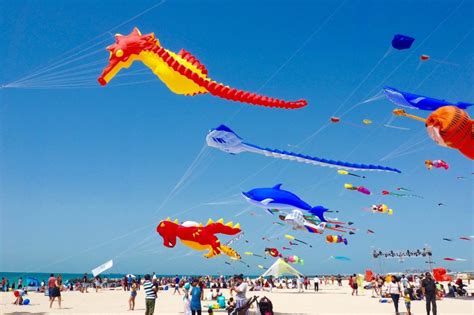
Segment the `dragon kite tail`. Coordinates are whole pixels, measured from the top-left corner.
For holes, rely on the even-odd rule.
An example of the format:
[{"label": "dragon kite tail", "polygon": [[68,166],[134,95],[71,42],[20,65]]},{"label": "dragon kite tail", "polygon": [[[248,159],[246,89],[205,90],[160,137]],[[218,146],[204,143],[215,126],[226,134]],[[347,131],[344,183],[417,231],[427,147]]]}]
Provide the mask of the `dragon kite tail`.
[{"label": "dragon kite tail", "polygon": [[224,221],[222,218],[215,222],[211,219],[209,219],[206,225],[206,229],[211,233],[216,234],[235,235],[241,232],[240,225],[238,222],[237,224],[233,225],[232,221],[227,222],[229,223],[224,223]]},{"label": "dragon kite tail", "polygon": [[242,259],[241,258],[240,254],[238,253],[232,248],[225,245],[221,245],[220,248],[223,253],[232,258],[238,260]]}]

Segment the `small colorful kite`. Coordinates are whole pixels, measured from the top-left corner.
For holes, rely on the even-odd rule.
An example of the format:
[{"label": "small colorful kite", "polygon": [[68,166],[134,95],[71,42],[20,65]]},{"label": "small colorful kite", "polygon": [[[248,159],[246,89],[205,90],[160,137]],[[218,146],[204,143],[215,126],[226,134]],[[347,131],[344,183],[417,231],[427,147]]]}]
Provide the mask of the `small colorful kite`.
[{"label": "small colorful kite", "polygon": [[345,185],[344,183],[344,188],[350,190],[354,190],[366,195],[371,195],[371,194],[370,190],[369,190],[363,186],[357,186],[359,187],[354,186],[351,184],[346,183]]},{"label": "small colorful kite", "polygon": [[327,235],[326,238],[327,243],[344,243],[346,246],[348,243],[347,239],[342,237],[343,236],[337,235]]},{"label": "small colorful kite", "polygon": [[311,247],[313,246],[309,244],[304,241],[298,239],[291,235],[287,234],[284,234],[285,238],[289,240],[291,244],[291,240],[292,242],[293,240],[298,242],[309,246],[310,247]]},{"label": "small colorful kite", "polygon": [[455,261],[461,262],[466,261],[466,259],[460,258],[453,258],[445,257],[447,258],[443,258],[443,260],[452,262]]},{"label": "small colorful kite", "polygon": [[341,170],[336,171],[338,172],[338,174],[342,175],[346,175],[362,178],[367,178],[364,176],[360,175],[351,173],[345,170],[339,169]]},{"label": "small colorful kite", "polygon": [[448,171],[449,167],[448,163],[442,160],[425,160],[425,165],[428,170],[430,170],[434,167],[435,168],[443,168]]}]

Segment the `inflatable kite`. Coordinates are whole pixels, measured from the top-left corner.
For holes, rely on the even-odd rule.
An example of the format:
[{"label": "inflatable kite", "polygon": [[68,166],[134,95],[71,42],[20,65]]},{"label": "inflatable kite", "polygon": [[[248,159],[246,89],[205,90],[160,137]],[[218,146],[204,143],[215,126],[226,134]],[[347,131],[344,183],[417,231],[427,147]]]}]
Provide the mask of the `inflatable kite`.
[{"label": "inflatable kite", "polygon": [[442,160],[425,160],[425,165],[428,170],[430,170],[434,167],[435,168],[443,168],[446,170],[450,169],[449,168],[449,164]]},{"label": "inflatable kite", "polygon": [[383,171],[401,173],[398,169],[376,165],[357,164],[326,159],[273,149],[264,148],[252,144],[246,143],[238,135],[225,125],[221,125],[214,129],[210,130],[206,138],[208,146],[213,147],[225,152],[232,154],[238,154],[242,152],[249,152],[269,156],[276,158],[292,160],[309,164],[322,166],[333,167],[340,169],[359,171]]},{"label": "inflatable kite", "polygon": [[344,243],[346,246],[348,243],[347,239],[342,237],[343,236],[337,235],[327,235],[326,238],[327,243]]},{"label": "inflatable kite", "polygon": [[[291,226],[293,230],[302,230],[311,233],[323,234],[326,229],[333,230],[344,233],[347,231],[343,230],[343,226],[337,223],[334,227],[326,222],[321,222],[317,216],[311,215],[304,215],[301,210],[295,209],[288,213],[274,209],[269,210],[273,213],[279,212],[280,214],[278,215],[279,219]],[[333,222],[338,222],[336,221],[330,221]]]},{"label": "inflatable kite", "polygon": [[433,278],[437,281],[446,281],[448,282],[453,280],[451,276],[447,275],[447,270],[444,268],[435,268],[431,271],[433,271]]},{"label": "inflatable kite", "polygon": [[438,145],[457,149],[465,156],[472,160],[474,159],[474,121],[470,119],[470,118],[466,111],[454,106],[443,106],[431,113],[427,119],[422,118],[414,115],[408,114],[403,109],[396,109],[392,112],[396,115],[408,117],[420,121],[424,122],[428,133],[430,136]]},{"label": "inflatable kite", "polygon": [[414,38],[405,35],[397,34],[393,36],[392,43],[392,47],[398,50],[400,50],[409,49],[412,45],[415,40]]},{"label": "inflatable kite", "polygon": [[368,189],[363,186],[357,186],[359,187],[354,186],[351,184],[346,183],[345,185],[344,183],[344,188],[350,190],[354,190],[367,195],[371,195],[371,193]]},{"label": "inflatable kite", "polygon": [[455,261],[461,262],[466,261],[466,259],[460,258],[453,258],[445,257],[447,258],[443,258],[443,260],[452,262]]},{"label": "inflatable kite", "polygon": [[388,207],[388,206],[384,204],[380,204],[378,205],[372,205],[371,209],[373,213],[382,213],[386,214],[391,215],[393,214],[393,210],[389,208]]},{"label": "inflatable kite", "polygon": [[285,258],[284,257],[284,261],[288,263],[304,265],[304,260],[295,255],[292,255]]},{"label": "inflatable kite", "polygon": [[98,80],[101,85],[105,85],[123,68],[129,68],[134,61],[141,61],[173,92],[177,94],[194,96],[195,95],[208,93],[226,99],[256,105],[289,109],[295,109],[303,107],[307,105],[306,100],[301,100],[289,102],[228,87],[209,78],[207,69],[198,59],[183,49],[177,54],[162,47],[159,41],[153,33],[144,35],[141,34],[137,27],[128,35],[115,34],[115,43],[107,47],[110,52],[110,57],[108,66],[104,69]]},{"label": "inflatable kite", "polygon": [[348,171],[340,169],[341,170],[336,171],[338,172],[338,174],[342,175],[346,175],[362,178],[366,178],[366,177],[361,175],[350,173]]},{"label": "inflatable kite", "polygon": [[274,257],[282,257],[281,253],[277,250],[279,249],[273,248],[265,248],[265,253],[266,253],[271,256]]},{"label": "inflatable kite", "polygon": [[203,257],[210,258],[221,254],[221,252],[234,259],[240,259],[241,256],[233,249],[221,243],[216,234],[236,235],[241,232],[239,223],[235,225],[231,222],[224,224],[223,218],[214,223],[210,218],[205,227],[202,225],[195,222],[187,221],[182,224],[178,224],[178,220],[172,221],[168,219],[161,221],[156,228],[157,232],[162,236],[164,246],[171,248],[175,247],[177,238],[185,245],[195,250],[201,251],[208,250],[208,253]]},{"label": "inflatable kite", "polygon": [[413,109],[418,109],[430,111],[436,110],[444,106],[455,106],[462,109],[466,109],[470,106],[473,106],[474,104],[469,103],[459,102],[456,104],[444,100],[440,100],[424,96],[401,91],[391,87],[384,87],[383,90],[386,96],[390,101],[396,105]]},{"label": "inflatable kite", "polygon": [[280,189],[282,184],[278,184],[270,188],[256,188],[242,194],[245,199],[250,203],[256,206],[266,209],[272,214],[277,211],[271,209],[297,209],[306,211],[318,217],[321,222],[328,222],[324,217],[324,213],[330,209],[320,206],[312,207],[301,199],[296,195],[288,191]]}]

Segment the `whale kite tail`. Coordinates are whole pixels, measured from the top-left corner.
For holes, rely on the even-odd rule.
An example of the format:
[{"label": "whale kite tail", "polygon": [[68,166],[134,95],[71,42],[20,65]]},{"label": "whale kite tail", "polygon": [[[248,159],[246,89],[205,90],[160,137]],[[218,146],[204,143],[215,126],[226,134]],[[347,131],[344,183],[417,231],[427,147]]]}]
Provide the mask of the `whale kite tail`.
[{"label": "whale kite tail", "polygon": [[471,103],[459,102],[455,105],[459,108],[464,109],[469,109],[467,108],[474,105],[474,104]]},{"label": "whale kite tail", "polygon": [[328,211],[329,209],[326,208],[321,206],[317,206],[315,207],[314,207],[309,210],[308,211],[312,214],[316,216],[320,219],[321,222],[328,222],[324,217],[324,213]]}]

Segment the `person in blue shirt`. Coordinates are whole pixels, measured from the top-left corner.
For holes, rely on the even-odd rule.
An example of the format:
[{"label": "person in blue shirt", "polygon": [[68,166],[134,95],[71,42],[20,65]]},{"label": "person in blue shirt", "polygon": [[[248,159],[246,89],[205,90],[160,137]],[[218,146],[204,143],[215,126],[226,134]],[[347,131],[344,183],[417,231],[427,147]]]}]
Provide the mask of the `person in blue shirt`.
[{"label": "person in blue shirt", "polygon": [[190,303],[192,315],[201,315],[201,309],[202,311],[201,305],[201,301],[203,298],[203,291],[199,285],[198,279],[193,279],[192,283],[191,294],[191,301]]},{"label": "person in blue shirt", "polygon": [[173,294],[174,296],[176,292],[178,292],[179,296],[180,294],[181,296],[179,288],[180,280],[179,276],[177,274],[174,280],[174,290]]}]

